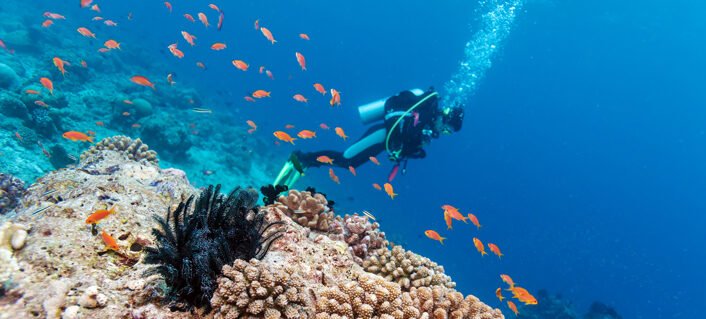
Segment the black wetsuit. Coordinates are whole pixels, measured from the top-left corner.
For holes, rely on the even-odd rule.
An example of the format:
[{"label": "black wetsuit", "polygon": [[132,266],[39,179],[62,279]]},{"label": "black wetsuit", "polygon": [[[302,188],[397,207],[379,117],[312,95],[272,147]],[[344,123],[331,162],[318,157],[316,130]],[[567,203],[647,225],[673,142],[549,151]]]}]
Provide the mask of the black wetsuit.
[{"label": "black wetsuit", "polygon": [[[346,168],[350,166],[355,168],[368,161],[370,156],[375,156],[386,150],[386,141],[388,134],[400,117],[404,116],[390,135],[388,145],[390,151],[396,154],[389,158],[398,163],[411,158],[424,158],[426,154],[423,147],[431,138],[439,136],[434,130],[434,120],[438,115],[438,96],[434,95],[415,108],[412,112],[405,114],[411,107],[431,94],[436,94],[432,89],[419,96],[409,91],[404,91],[395,96],[389,98],[384,104],[385,112],[384,121],[370,127],[360,139],[343,152],[327,150],[305,153],[298,152],[297,156],[303,167],[318,167],[325,164],[317,161],[318,156],[326,155],[333,160],[333,165]],[[423,132],[434,132],[429,135]]]}]

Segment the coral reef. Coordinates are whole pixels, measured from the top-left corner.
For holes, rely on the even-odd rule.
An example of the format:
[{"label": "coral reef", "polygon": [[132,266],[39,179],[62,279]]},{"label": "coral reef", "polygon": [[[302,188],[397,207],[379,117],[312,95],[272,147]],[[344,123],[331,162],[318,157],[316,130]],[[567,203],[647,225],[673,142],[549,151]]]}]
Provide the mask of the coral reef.
[{"label": "coral reef", "polygon": [[146,117],[141,120],[142,126],[141,136],[149,137],[148,142],[152,145],[154,149],[174,159],[181,159],[186,157],[187,151],[191,148],[192,144],[188,131],[181,123],[178,119],[168,114],[162,114]]},{"label": "coral reef", "polygon": [[600,302],[594,302],[590,307],[587,313],[582,316],[579,315],[571,301],[558,294],[549,293],[547,290],[543,289],[537,292],[536,297],[539,304],[528,307],[521,308],[519,318],[542,319],[546,318],[565,319],[622,319],[622,317],[612,308]]},{"label": "coral reef", "polygon": [[20,204],[20,200],[25,190],[25,186],[23,181],[8,174],[0,173],[0,216],[12,210]]},{"label": "coral reef", "polygon": [[3,63],[0,63],[0,89],[4,89],[7,90],[12,89],[18,85],[19,85],[20,79],[16,72],[9,66]]},{"label": "coral reef", "polygon": [[622,319],[622,316],[619,315],[616,310],[600,302],[594,302],[590,307],[588,313],[582,319]]},{"label": "coral reef", "polygon": [[223,274],[218,280],[218,288],[212,299],[211,303],[215,310],[214,318],[240,318],[248,316],[256,316],[262,318],[310,318],[313,312],[311,308],[312,302],[306,289],[304,279],[296,273],[294,268],[290,266],[282,269],[269,269],[267,265],[254,259],[249,262],[242,260],[236,260],[232,266],[228,265],[223,268]]},{"label": "coral reef", "polygon": [[19,98],[19,96],[6,91],[0,93],[0,114],[8,117],[12,117],[22,119],[28,119],[28,110],[26,106]]},{"label": "coral reef", "polygon": [[138,162],[144,160],[156,164],[158,163],[157,153],[149,149],[149,146],[143,143],[140,138],[133,140],[132,138],[125,136],[115,136],[113,137],[105,138],[81,154],[80,158],[82,162],[92,154],[99,153],[100,151],[107,150],[119,152],[125,155],[129,160],[138,161]]},{"label": "coral reef", "polygon": [[173,211],[169,210],[165,218],[158,216],[154,217],[161,229],[153,229],[153,234],[157,241],[157,247],[146,247],[145,263],[158,265],[147,274],[160,274],[170,288],[170,299],[179,302],[184,302],[187,308],[193,306],[209,308],[210,300],[216,287],[216,280],[223,266],[231,264],[236,259],[261,259],[268,251],[272,243],[280,237],[276,228],[271,228],[281,223],[265,223],[264,214],[258,212],[256,205],[258,194],[254,189],[244,190],[236,187],[226,198],[220,192],[221,185],[208,187],[196,200],[193,211],[189,213],[194,196],[182,203]]},{"label": "coral reef", "polygon": [[307,191],[289,190],[286,196],[280,196],[273,205],[274,209],[278,210],[300,224],[314,230],[336,233],[341,231],[335,224],[335,215],[328,205],[328,201],[324,195]]},{"label": "coral reef", "polygon": [[363,268],[368,272],[380,275],[390,281],[397,282],[405,291],[409,290],[413,287],[421,287],[442,286],[453,289],[456,285],[449,276],[444,273],[444,268],[427,258],[406,250],[399,246],[393,246],[392,249],[386,247],[377,250],[367,259],[363,261]]},{"label": "coral reef", "polygon": [[333,231],[332,238],[341,240],[347,243],[352,254],[355,258],[357,263],[362,264],[363,260],[367,259],[369,252],[388,246],[388,241],[386,240],[385,233],[380,230],[380,225],[376,222],[371,222],[367,216],[362,216],[355,214],[353,215],[346,215],[342,218],[336,218],[335,225],[341,230]]}]

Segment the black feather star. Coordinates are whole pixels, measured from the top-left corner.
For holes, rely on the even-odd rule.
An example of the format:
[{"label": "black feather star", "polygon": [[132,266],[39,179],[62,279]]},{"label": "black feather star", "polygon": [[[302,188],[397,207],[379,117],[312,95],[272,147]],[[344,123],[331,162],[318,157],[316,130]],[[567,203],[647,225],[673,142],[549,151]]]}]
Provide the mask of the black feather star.
[{"label": "black feather star", "polygon": [[280,194],[288,190],[288,186],[284,185],[273,185],[269,185],[261,186],[260,190],[263,195],[263,203],[266,205],[270,205],[274,203],[277,199]]},{"label": "black feather star", "polygon": [[[206,312],[210,311],[210,300],[217,286],[216,278],[221,274],[221,268],[225,265],[231,264],[237,259],[249,260],[253,258],[262,259],[269,249],[272,243],[282,236],[281,230],[273,227],[282,224],[282,222],[268,223],[264,220],[265,214],[259,211],[256,205],[258,194],[254,189],[235,188],[227,197],[220,193],[221,185],[215,186],[211,185],[201,193],[194,203],[194,195],[185,202],[181,202],[174,211],[168,210],[165,218],[158,216],[154,217],[159,226],[152,231],[157,243],[156,247],[146,247],[145,264],[157,265],[147,271],[146,275],[160,274],[170,289],[167,300],[185,307],[172,307],[183,311],[192,307],[205,307]],[[195,207],[188,213],[193,202]]]}]

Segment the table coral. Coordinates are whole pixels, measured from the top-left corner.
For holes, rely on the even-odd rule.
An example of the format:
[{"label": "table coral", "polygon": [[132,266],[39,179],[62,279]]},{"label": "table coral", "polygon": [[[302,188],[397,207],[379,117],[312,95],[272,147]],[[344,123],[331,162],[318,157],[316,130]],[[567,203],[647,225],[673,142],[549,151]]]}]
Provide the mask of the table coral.
[{"label": "table coral", "polygon": [[367,259],[363,261],[363,267],[367,272],[378,274],[388,280],[398,283],[403,289],[408,290],[413,287],[445,286],[453,289],[456,285],[449,276],[444,273],[444,268],[427,258],[416,254],[397,245],[390,249],[386,247],[377,250]]}]

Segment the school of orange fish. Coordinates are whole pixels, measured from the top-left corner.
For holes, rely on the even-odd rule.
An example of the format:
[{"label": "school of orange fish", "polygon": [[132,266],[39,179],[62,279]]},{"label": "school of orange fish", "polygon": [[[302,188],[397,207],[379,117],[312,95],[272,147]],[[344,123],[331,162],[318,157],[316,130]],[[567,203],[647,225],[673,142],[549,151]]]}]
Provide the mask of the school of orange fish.
[{"label": "school of orange fish", "polygon": [[[462,221],[467,224],[469,219],[473,225],[480,231],[481,225],[477,216],[469,212],[466,217],[455,207],[448,204],[440,206],[443,210],[443,217],[447,226],[447,230],[453,229],[453,220]],[[509,286],[506,290],[512,292],[512,298],[516,299],[526,305],[537,305],[538,303],[535,297],[526,289],[520,286],[516,286],[512,278],[506,274],[500,274],[501,280]],[[488,254],[485,249],[484,243],[476,237],[472,237],[472,241],[475,248],[482,257]],[[426,230],[425,235],[430,239],[438,241],[442,244],[446,238],[441,236],[436,230]],[[488,249],[500,259],[504,256],[497,244],[491,243],[487,243]],[[507,306],[516,316],[520,314],[516,304],[510,300],[506,301]],[[501,303],[506,298],[502,294],[502,288],[495,289],[495,294]]]}]

